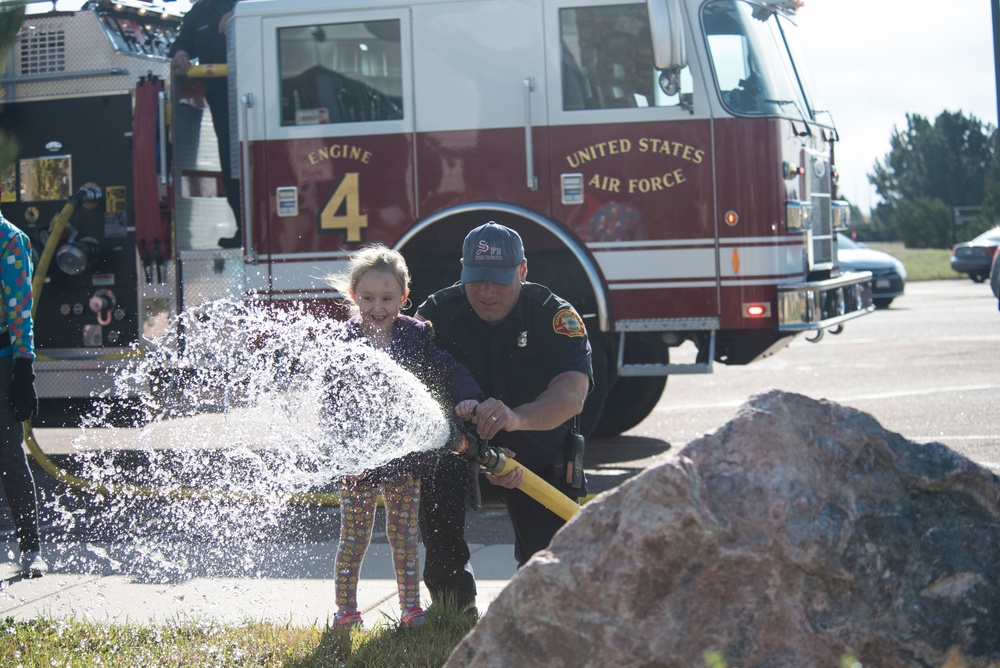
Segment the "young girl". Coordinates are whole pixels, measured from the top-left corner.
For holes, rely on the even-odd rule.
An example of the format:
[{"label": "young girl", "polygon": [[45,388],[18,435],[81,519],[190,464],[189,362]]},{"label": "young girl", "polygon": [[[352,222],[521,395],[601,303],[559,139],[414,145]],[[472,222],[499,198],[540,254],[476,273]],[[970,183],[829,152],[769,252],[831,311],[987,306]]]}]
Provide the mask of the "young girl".
[{"label": "young girl", "polygon": [[[466,368],[434,344],[428,323],[400,314],[408,299],[409,273],[402,255],[382,245],[366,246],[353,254],[349,274],[343,277],[328,277],[328,282],[350,296],[355,313],[343,329],[345,340],[362,340],[387,353],[404,368],[413,373],[427,385],[446,391],[454,403],[456,414],[467,422],[483,396],[478,385]],[[357,589],[361,565],[371,539],[375,516],[377,490],[382,492],[386,514],[386,533],[392,552],[403,625],[418,626],[424,622],[424,612],[420,606],[418,540],[419,458],[407,458],[340,481],[341,526],[340,541],[336,558],[336,601],[335,626],[363,627],[357,603]]]}]

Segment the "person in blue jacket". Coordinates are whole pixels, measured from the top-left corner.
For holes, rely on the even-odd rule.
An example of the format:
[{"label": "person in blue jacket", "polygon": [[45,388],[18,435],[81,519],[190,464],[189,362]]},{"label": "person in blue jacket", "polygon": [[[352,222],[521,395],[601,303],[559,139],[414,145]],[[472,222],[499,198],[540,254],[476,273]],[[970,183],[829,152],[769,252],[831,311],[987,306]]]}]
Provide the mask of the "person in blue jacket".
[{"label": "person in blue jacket", "polygon": [[22,422],[32,419],[37,413],[38,405],[34,382],[33,362],[34,358],[32,310],[32,265],[30,241],[24,233],[0,215],[0,283],[3,295],[3,307],[0,311],[0,477],[13,517],[20,550],[20,566],[25,577],[38,577],[49,571],[40,549],[36,488],[22,444],[24,435]]}]

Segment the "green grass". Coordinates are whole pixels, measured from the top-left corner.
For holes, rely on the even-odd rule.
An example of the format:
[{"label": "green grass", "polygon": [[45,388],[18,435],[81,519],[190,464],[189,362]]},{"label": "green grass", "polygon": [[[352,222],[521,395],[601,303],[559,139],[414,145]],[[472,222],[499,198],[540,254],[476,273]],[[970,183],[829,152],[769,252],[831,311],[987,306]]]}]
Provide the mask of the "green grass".
[{"label": "green grass", "polygon": [[268,623],[251,623],[240,626],[227,626],[212,622],[180,622],[155,625],[97,623],[74,620],[36,619],[20,622],[8,617],[0,623],[0,666],[88,668],[96,667],[137,668],[174,666],[188,668],[328,668],[381,668],[388,666],[407,668],[439,668],[475,623],[475,619],[464,615],[431,613],[422,627],[410,629],[386,619],[384,625],[368,632],[355,632],[342,628],[298,628]]},{"label": "green grass", "polygon": [[958,273],[950,268],[949,261],[952,253],[951,249],[913,249],[907,248],[900,242],[864,242],[868,248],[888,253],[903,262],[906,269],[909,281],[918,281],[948,279],[968,279],[967,275]]}]

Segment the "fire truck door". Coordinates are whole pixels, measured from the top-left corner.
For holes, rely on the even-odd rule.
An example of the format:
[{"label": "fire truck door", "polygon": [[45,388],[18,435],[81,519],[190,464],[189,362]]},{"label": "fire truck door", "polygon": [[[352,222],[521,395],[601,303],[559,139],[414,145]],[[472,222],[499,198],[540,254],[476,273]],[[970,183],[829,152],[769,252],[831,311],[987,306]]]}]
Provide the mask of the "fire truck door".
[{"label": "fire truck door", "polygon": [[717,235],[713,212],[711,112],[704,103],[704,83],[686,67],[680,71],[679,89],[668,95],[659,84],[659,72],[654,65],[652,37],[646,3],[617,0],[547,0],[545,16],[549,130],[553,215],[584,241],[602,270],[616,320],[658,321],[662,327],[674,327],[677,320],[718,318],[719,308],[716,253]]},{"label": "fire truck door", "polygon": [[549,211],[549,201],[545,59],[541,8],[537,0],[500,0],[492,2],[431,2],[414,4],[414,35],[417,118],[417,147],[421,218],[461,202],[500,201],[535,211]]},{"label": "fire truck door", "polygon": [[332,11],[267,18],[263,22],[261,47],[263,127],[248,123],[252,217],[253,223],[251,252],[270,266],[270,289],[273,293],[294,295],[326,289],[316,277],[344,269],[346,251],[365,243],[380,242],[389,244],[402,232],[397,228],[412,219],[414,209],[412,76],[409,9],[383,9],[368,11]]}]

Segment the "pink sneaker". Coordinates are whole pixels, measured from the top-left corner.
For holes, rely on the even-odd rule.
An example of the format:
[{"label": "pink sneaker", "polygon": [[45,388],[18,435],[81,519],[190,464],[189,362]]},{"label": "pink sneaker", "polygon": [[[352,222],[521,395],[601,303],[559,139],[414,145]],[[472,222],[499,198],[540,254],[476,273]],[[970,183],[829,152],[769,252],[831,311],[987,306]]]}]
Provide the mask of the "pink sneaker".
[{"label": "pink sneaker", "polygon": [[408,627],[418,627],[425,623],[425,612],[421,607],[416,606],[406,610],[402,616],[401,621],[402,625]]},{"label": "pink sneaker", "polygon": [[348,610],[346,611],[339,611],[334,614],[333,627],[349,627],[358,630],[365,630],[361,613],[357,610]]}]

